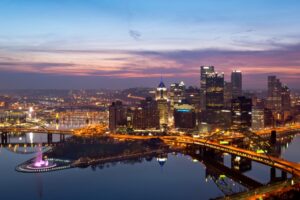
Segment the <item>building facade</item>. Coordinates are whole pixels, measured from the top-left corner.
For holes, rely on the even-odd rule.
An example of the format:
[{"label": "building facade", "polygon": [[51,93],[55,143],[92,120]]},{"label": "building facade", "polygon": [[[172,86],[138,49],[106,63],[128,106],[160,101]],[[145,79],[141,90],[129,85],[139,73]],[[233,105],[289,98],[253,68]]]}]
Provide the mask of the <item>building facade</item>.
[{"label": "building facade", "polygon": [[236,130],[244,129],[248,129],[251,128],[252,124],[252,100],[249,98],[243,97],[239,97],[237,98],[232,100],[232,128]]},{"label": "building facade", "polygon": [[237,70],[236,70],[232,72],[231,76],[232,92],[232,98],[236,98],[240,96],[242,96],[242,72]]}]

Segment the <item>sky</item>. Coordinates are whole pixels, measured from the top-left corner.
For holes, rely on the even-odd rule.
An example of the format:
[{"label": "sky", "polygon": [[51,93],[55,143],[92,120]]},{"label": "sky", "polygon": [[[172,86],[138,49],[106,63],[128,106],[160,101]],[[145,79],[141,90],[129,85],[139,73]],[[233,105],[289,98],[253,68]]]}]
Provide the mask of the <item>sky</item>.
[{"label": "sky", "polygon": [[300,1],[295,0],[152,0],[18,0],[0,0],[0,89],[81,89],[145,87],[157,87],[161,76],[166,83],[185,81],[189,85],[199,86],[199,68],[203,65],[214,65],[217,71],[225,73],[225,78],[229,80],[231,71],[237,69],[242,71],[244,88],[263,89],[267,88],[267,75],[276,75],[291,88],[300,89]]}]

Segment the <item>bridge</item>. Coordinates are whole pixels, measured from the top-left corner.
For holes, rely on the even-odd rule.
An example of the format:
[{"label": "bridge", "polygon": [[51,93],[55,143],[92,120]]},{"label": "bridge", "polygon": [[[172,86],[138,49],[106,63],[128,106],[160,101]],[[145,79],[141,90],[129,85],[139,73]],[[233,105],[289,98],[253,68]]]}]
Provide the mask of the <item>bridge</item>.
[{"label": "bridge", "polygon": [[11,132],[27,133],[31,132],[36,133],[41,133],[58,134],[66,134],[70,135],[74,134],[74,130],[70,129],[55,129],[39,128],[41,127],[36,128],[14,127],[0,127],[0,132],[4,133]]},{"label": "bridge", "polygon": [[232,146],[223,145],[216,142],[210,141],[204,139],[188,137],[189,136],[149,136],[121,135],[113,134],[108,136],[118,139],[126,140],[138,140],[138,139],[142,140],[149,139],[158,138],[162,140],[166,143],[172,145],[180,144],[189,145],[197,145],[208,148],[217,150],[249,159],[272,167],[277,168],[296,176],[300,178],[300,164],[288,161],[275,157],[263,154],[258,153],[244,149]]},{"label": "bridge", "polygon": [[[110,134],[106,136],[108,136],[117,139],[129,140],[127,139],[136,140],[140,140],[157,138],[161,139],[168,144],[172,144],[197,145],[225,152],[250,159],[267,165],[273,167],[280,169],[296,176],[300,177],[300,164],[288,161],[278,158],[263,154],[261,154],[251,151],[233,146],[223,145],[208,139],[195,138],[186,136],[149,136],[127,135]],[[41,132],[50,134],[54,133],[63,134],[74,134],[77,132],[73,130],[54,130],[48,129],[44,127],[38,128],[29,128],[7,127],[0,128],[0,132],[4,133],[11,132]],[[300,130],[300,124],[295,124],[288,127],[281,127],[274,129],[282,134],[288,131],[296,131]],[[253,133],[251,134],[258,135],[267,135],[267,130],[256,133],[258,134]],[[270,130],[268,133],[270,134]]]},{"label": "bridge", "polygon": [[293,175],[300,177],[300,164],[288,161],[275,157],[269,156],[264,154],[260,154],[255,152],[244,149],[238,148],[238,147],[222,145],[216,142],[209,141],[202,139],[181,136],[179,137],[174,138],[174,140],[170,140],[169,138],[162,138],[164,141],[169,142],[182,143],[187,144],[198,145],[206,147],[224,152],[247,158],[269,166],[277,168],[287,172]]}]

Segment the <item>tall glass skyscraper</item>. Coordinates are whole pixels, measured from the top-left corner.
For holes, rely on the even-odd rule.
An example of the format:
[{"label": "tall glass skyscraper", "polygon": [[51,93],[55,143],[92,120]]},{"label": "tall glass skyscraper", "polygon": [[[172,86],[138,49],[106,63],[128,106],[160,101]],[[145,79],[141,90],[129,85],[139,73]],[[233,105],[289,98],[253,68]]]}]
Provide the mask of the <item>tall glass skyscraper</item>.
[{"label": "tall glass skyscraper", "polygon": [[232,72],[231,76],[232,92],[232,98],[234,99],[238,97],[242,96],[242,75],[241,71],[238,71],[236,70]]},{"label": "tall glass skyscraper", "polygon": [[200,89],[201,109],[204,110],[206,109],[206,84],[207,76],[210,74],[214,73],[214,66],[201,66],[200,71]]}]

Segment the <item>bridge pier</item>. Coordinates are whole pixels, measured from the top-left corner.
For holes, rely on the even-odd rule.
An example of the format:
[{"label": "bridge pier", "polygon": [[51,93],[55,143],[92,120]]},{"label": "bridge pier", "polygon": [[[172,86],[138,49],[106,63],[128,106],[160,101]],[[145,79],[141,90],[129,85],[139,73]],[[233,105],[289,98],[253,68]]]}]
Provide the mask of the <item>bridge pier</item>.
[{"label": "bridge pier", "polygon": [[53,142],[53,134],[52,133],[48,133],[47,136],[47,143],[50,144]]},{"label": "bridge pier", "polygon": [[1,144],[4,145],[8,144],[8,133],[7,132],[3,132],[1,135]]},{"label": "bridge pier", "polygon": [[288,179],[287,178],[287,172],[283,171],[281,171],[281,178],[284,180]]},{"label": "bridge pier", "polygon": [[272,130],[271,133],[270,139],[270,143],[271,145],[275,145],[276,143],[276,136],[277,138],[276,134],[277,135],[275,130]]},{"label": "bridge pier", "polygon": [[270,170],[270,182],[282,181],[287,179],[287,172],[286,172],[282,170],[281,171],[281,176],[279,177],[276,176],[276,168],[272,167]]},{"label": "bridge pier", "polygon": [[246,172],[252,169],[252,161],[249,159],[243,157],[232,155],[231,158],[231,168],[237,170],[241,172]]},{"label": "bridge pier", "polygon": [[212,159],[218,162],[223,164],[224,163],[224,159],[223,154],[215,150],[207,148],[204,148],[203,151],[203,157],[206,158]]}]

